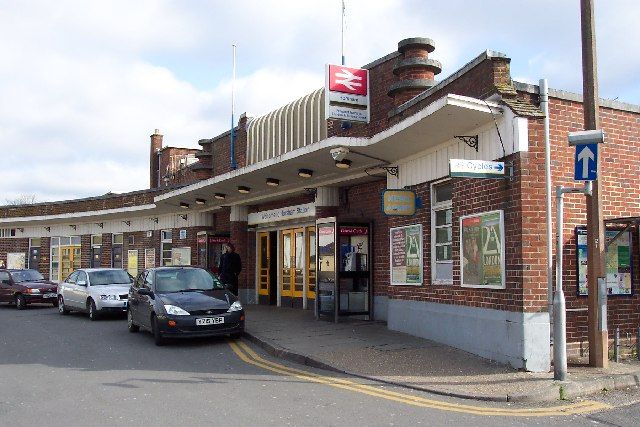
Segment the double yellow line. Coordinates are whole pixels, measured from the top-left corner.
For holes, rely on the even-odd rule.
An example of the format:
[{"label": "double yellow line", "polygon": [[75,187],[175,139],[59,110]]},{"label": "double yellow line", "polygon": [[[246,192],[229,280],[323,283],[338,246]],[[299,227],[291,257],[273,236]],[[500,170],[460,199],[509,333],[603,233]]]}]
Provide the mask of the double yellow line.
[{"label": "double yellow line", "polygon": [[588,413],[609,408],[610,406],[599,402],[591,401],[585,401],[566,405],[550,407],[514,409],[466,405],[433,400],[407,394],[399,393],[343,379],[321,375],[306,371],[289,367],[263,359],[248,346],[240,341],[228,341],[229,345],[238,357],[247,363],[273,372],[311,382],[323,384],[341,389],[347,390],[418,407],[486,416],[507,416],[530,417],[562,416]]}]

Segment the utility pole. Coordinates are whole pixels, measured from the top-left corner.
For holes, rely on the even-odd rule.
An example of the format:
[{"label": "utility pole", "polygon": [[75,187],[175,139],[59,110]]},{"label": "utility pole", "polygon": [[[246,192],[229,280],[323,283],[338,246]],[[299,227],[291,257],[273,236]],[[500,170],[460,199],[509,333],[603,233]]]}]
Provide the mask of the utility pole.
[{"label": "utility pole", "polygon": [[[589,350],[589,366],[608,368],[608,337],[606,313],[607,293],[598,288],[606,285],[604,280],[605,274],[605,250],[604,227],[602,216],[602,206],[600,201],[601,187],[601,179],[596,179],[593,183],[592,195],[587,197],[587,237],[588,267],[587,271],[588,287],[588,328]],[[600,128],[598,84],[594,10],[593,0],[581,0],[581,22],[583,77],[583,102],[584,130],[595,130]],[[597,177],[601,176],[600,170]]]}]

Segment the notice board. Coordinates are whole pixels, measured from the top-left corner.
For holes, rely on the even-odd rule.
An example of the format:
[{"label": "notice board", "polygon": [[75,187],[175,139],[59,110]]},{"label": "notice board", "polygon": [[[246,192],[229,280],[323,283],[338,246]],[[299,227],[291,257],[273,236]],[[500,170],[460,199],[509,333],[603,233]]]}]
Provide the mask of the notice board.
[{"label": "notice board", "polygon": [[461,275],[461,284],[466,287],[505,288],[504,229],[503,210],[465,216],[460,219]]},{"label": "notice board", "polygon": [[[605,277],[608,295],[616,296],[633,295],[632,276],[632,238],[631,231],[623,231],[612,243],[612,241],[618,234],[620,230],[605,230],[605,239],[609,245],[606,250],[605,255]],[[577,275],[578,279],[577,290],[578,296],[584,296],[588,295],[587,275],[587,232],[585,227],[576,227],[577,257]]]}]

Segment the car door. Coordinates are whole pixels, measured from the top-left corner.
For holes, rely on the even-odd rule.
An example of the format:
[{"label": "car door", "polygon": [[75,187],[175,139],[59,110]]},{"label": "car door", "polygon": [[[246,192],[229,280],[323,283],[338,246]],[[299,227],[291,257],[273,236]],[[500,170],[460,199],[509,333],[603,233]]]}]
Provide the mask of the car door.
[{"label": "car door", "polygon": [[68,307],[77,307],[77,301],[75,301],[75,284],[78,276],[78,272],[72,272],[60,285],[61,289],[59,292],[62,296],[64,300],[64,304]]},{"label": "car door", "polygon": [[79,269],[77,279],[75,284],[74,297],[78,305],[78,308],[83,308],[83,309],[87,307],[86,302],[90,294],[89,287],[88,276],[86,272]]},{"label": "car door", "polygon": [[[140,324],[147,328],[151,328],[150,318],[153,311],[154,296],[150,295],[140,295],[139,314],[139,318]],[[147,272],[143,277],[143,282],[140,288],[149,292],[153,292],[153,272]]]},{"label": "car door", "polygon": [[130,295],[129,308],[133,320],[136,324],[140,325],[141,321],[140,310],[141,295],[139,293],[139,289],[143,286],[144,282],[144,278],[147,273],[146,270],[138,274],[132,285],[130,289]]},{"label": "car door", "polygon": [[11,280],[8,271],[0,271],[0,302],[9,302],[12,300],[12,296]]}]

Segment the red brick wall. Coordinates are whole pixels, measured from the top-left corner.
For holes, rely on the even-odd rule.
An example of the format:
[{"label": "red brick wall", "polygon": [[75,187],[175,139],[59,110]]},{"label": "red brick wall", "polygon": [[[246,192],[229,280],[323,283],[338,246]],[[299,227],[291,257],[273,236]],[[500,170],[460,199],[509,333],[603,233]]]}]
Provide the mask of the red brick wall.
[{"label": "red brick wall", "polygon": [[[29,244],[29,238],[2,238],[0,241],[0,259],[3,263],[6,268],[7,264],[7,253],[11,253],[22,252],[28,257]],[[28,263],[28,259],[26,262]]]},{"label": "red brick wall", "polygon": [[[605,218],[640,216],[640,207],[637,190],[640,186],[640,156],[640,114],[601,108],[601,126],[606,134],[606,143],[600,146],[603,214]],[[531,176],[527,186],[523,187],[523,204],[528,203],[530,207],[525,214],[525,222],[532,225],[529,246],[523,249],[528,251],[525,263],[532,266],[532,270],[525,273],[534,281],[533,270],[546,294],[546,274],[540,273],[546,270],[546,256],[544,223],[545,219],[544,178],[544,147],[542,131],[542,123],[529,120],[529,165],[528,172]],[[577,297],[576,254],[575,226],[586,225],[585,197],[581,195],[565,195],[563,269],[563,285],[567,302],[567,338],[569,342],[584,343],[587,338],[587,312],[570,310],[587,308],[587,297]],[[552,146],[552,164],[553,186],[582,186],[573,180],[574,149],[569,147],[567,141],[568,132],[583,130],[583,116],[581,103],[550,98],[550,134]],[[629,297],[609,297],[608,302],[608,328],[611,335],[617,326],[624,334],[635,331],[640,322],[640,294]],[[633,285],[637,291],[640,284],[640,264],[638,256],[638,229],[632,231],[633,275]],[[555,222],[555,196],[553,216]]]},{"label": "red brick wall", "polygon": [[38,269],[43,276],[48,280],[50,279],[50,270],[49,272],[50,264],[50,243],[51,239],[48,237],[41,237],[40,256],[40,260],[39,264]]},{"label": "red brick wall", "polygon": [[101,267],[107,268],[112,266],[112,258],[111,254],[112,246],[112,239],[113,235],[110,233],[102,233],[101,257]]}]

